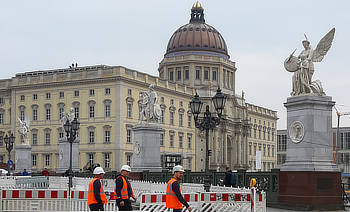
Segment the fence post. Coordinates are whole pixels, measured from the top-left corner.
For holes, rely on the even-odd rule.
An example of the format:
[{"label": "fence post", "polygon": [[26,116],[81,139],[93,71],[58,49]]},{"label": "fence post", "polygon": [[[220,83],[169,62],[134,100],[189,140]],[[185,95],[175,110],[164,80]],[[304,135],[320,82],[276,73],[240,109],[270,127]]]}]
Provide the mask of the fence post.
[{"label": "fence post", "polygon": [[2,191],[0,188],[0,211],[2,212],[3,210],[3,200],[2,195]]}]

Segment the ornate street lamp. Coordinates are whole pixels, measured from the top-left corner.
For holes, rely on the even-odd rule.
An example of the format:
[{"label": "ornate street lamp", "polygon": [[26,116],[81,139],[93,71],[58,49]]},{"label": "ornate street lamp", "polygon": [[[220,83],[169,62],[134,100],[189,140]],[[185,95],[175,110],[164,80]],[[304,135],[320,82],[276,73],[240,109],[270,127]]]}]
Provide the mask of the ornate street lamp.
[{"label": "ornate street lamp", "polygon": [[11,154],[10,154],[13,148],[14,143],[15,139],[15,137],[12,132],[10,136],[7,135],[7,133],[5,137],[1,136],[0,135],[0,140],[4,140],[6,147],[7,152],[8,150],[8,163],[7,161],[8,168],[8,172],[10,175],[10,164]]},{"label": "ornate street lamp", "polygon": [[72,145],[75,140],[77,135],[77,130],[78,132],[80,124],[77,119],[78,118],[73,118],[75,119],[71,122],[67,119],[66,123],[64,125],[64,131],[65,129],[67,139],[70,144],[70,159],[69,174],[68,172],[69,178],[69,197],[71,194],[72,180],[73,176],[72,165]]},{"label": "ornate street lamp", "polygon": [[201,102],[197,93],[196,94],[190,103],[190,107],[195,121],[195,126],[201,131],[205,130],[206,134],[206,147],[205,152],[206,150],[205,165],[205,171],[204,188],[206,192],[210,192],[210,187],[209,164],[209,157],[211,154],[211,150],[209,150],[209,130],[214,128],[220,124],[220,119],[222,119],[222,113],[225,106],[226,100],[226,96],[223,95],[219,87],[216,94],[212,99],[215,109],[217,113],[218,117],[213,117],[211,111],[210,113],[209,105],[206,105],[206,109],[203,118],[199,117],[203,103]]}]

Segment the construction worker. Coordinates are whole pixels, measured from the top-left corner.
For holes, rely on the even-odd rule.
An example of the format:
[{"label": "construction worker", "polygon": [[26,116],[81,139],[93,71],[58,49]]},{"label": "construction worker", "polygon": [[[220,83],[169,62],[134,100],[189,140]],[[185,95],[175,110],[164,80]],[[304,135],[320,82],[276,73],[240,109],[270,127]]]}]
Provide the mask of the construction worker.
[{"label": "construction worker", "polygon": [[91,211],[104,211],[104,205],[107,204],[107,199],[101,182],[100,179],[102,179],[105,173],[102,167],[96,167],[93,172],[94,176],[92,180],[89,184],[88,195],[88,204]]},{"label": "construction worker", "polygon": [[182,166],[181,165],[177,165],[173,167],[173,174],[174,174],[173,178],[169,181],[167,185],[166,198],[166,208],[174,209],[173,210],[173,212],[181,212],[184,204],[188,211],[192,211],[192,209],[187,202],[186,202],[181,193],[181,189],[179,181],[182,179],[184,170]]},{"label": "construction worker", "polygon": [[121,174],[117,176],[116,183],[115,187],[116,201],[119,211],[131,211],[133,210],[131,204],[130,198],[133,198],[136,202],[137,198],[133,195],[133,193],[131,185],[128,180],[128,177],[131,171],[131,167],[127,165],[123,165],[121,168]]}]

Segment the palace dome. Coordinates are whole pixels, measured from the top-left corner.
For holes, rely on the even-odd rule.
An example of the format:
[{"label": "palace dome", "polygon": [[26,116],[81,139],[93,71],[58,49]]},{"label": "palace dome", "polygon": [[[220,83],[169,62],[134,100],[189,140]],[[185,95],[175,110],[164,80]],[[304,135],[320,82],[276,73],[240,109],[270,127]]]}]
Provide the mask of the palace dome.
[{"label": "palace dome", "polygon": [[181,27],[174,32],[169,41],[167,46],[166,55],[177,52],[184,51],[206,51],[224,54],[229,57],[226,43],[224,39],[220,33],[213,27],[205,23],[204,14],[204,10],[198,0],[193,6],[191,10],[191,18],[189,23]]}]

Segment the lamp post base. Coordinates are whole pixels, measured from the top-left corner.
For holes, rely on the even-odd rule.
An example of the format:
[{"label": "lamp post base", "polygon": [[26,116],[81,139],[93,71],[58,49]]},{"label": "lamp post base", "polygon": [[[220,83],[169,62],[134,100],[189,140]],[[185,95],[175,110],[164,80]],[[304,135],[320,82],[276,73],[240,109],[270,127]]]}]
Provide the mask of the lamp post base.
[{"label": "lamp post base", "polygon": [[206,172],[204,180],[204,189],[206,192],[210,192],[210,186],[211,188],[210,182],[210,178],[208,173]]}]

